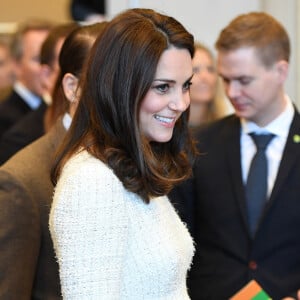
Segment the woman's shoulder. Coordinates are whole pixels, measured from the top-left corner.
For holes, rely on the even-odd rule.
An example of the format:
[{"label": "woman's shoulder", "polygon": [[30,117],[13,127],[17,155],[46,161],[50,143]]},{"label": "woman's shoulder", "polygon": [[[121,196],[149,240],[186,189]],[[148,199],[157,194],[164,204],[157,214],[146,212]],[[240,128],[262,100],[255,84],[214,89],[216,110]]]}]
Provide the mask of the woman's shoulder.
[{"label": "woman's shoulder", "polygon": [[57,186],[71,186],[75,189],[84,188],[99,192],[99,190],[104,191],[113,189],[118,192],[122,192],[124,188],[121,182],[110,167],[102,161],[89,153],[85,150],[82,150],[73,155],[66,163],[63,168],[57,184]]},{"label": "woman's shoulder", "polygon": [[101,174],[106,176],[111,175],[113,173],[111,169],[103,162],[89,153],[85,150],[81,150],[73,155],[66,163],[62,171],[62,175],[65,174],[71,174],[74,176],[80,176],[78,177],[86,176],[86,174],[94,174],[94,176],[97,176],[97,174],[101,175]]},{"label": "woman's shoulder", "polygon": [[[123,201],[124,190],[122,185],[111,169],[103,162],[90,154],[86,151],[80,151],[72,156],[66,163],[63,168],[55,189],[55,199],[64,199],[63,202],[72,202],[76,206],[84,206],[88,203],[97,203],[97,207],[102,205],[107,206],[120,205]],[[120,203],[114,203],[113,199],[116,197]]]}]

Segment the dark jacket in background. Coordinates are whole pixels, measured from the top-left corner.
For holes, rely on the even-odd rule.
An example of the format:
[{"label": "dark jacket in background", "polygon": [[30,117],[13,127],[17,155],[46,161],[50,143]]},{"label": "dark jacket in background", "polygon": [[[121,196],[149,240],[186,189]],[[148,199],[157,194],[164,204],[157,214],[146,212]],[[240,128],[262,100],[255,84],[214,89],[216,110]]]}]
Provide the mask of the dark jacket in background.
[{"label": "dark jacket in background", "polygon": [[31,111],[31,109],[19,94],[18,94],[13,90],[11,94],[7,98],[0,102],[0,138],[3,134],[3,133],[11,127],[29,112]]},{"label": "dark jacket in background", "polygon": [[[300,116],[296,111],[289,133],[273,190],[267,203],[255,237],[251,239],[247,221],[245,193],[241,170],[240,136],[241,132],[240,120],[235,116],[229,116],[211,125],[199,132],[198,137],[200,154],[194,169],[194,177],[189,184],[184,184],[173,191],[171,195],[176,194],[174,201],[182,201],[181,206],[184,206],[183,215],[188,211],[191,216],[184,216],[192,222],[193,234],[196,250],[191,270],[189,274],[188,284],[191,298],[195,300],[207,299],[216,300],[228,299],[251,280],[255,279],[270,296],[275,300],[294,294],[300,287],[300,144],[297,138],[300,134]],[[193,209],[185,207],[186,202],[188,206],[193,205]]]},{"label": "dark jacket in background", "polygon": [[45,133],[44,126],[44,116],[47,106],[43,101],[38,109],[30,112],[27,114],[20,120],[4,133],[0,139],[0,165],[7,161],[10,157],[23,148],[40,137]]}]

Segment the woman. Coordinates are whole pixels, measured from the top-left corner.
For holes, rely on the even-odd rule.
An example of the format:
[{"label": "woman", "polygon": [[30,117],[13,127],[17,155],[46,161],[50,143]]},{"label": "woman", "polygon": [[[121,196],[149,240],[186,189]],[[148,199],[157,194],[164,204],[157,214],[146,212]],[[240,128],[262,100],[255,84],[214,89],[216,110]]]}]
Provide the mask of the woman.
[{"label": "woman", "polygon": [[193,70],[194,74],[190,91],[191,102],[189,123],[192,128],[196,128],[208,122],[213,121],[223,116],[228,113],[228,109],[221,81],[219,80],[214,58],[212,52],[207,47],[200,43],[195,43],[195,52],[192,63],[193,63]]},{"label": "woman", "polygon": [[183,26],[174,19],[147,9],[132,9],[118,15],[107,26],[93,47],[84,78],[80,86],[81,97],[70,129],[58,155],[53,171],[53,180],[57,182],[50,217],[50,228],[59,264],[63,298],[69,299],[187,299],[186,276],[194,251],[192,239],[165,195],[177,184],[189,177],[194,153],[193,145],[188,134],[188,121],[189,91],[192,75],[192,59],[194,48],[193,36],[187,32]]},{"label": "woman", "polygon": [[78,98],[75,96],[79,78],[80,78],[90,51],[95,40],[103,29],[106,27],[107,22],[102,22],[91,25],[81,26],[71,34],[61,51],[59,58],[59,66],[61,71],[58,76],[54,89],[52,97],[53,99],[51,105],[48,106],[44,120],[44,126],[47,132],[54,125],[58,118],[65,114],[68,110],[72,116],[74,114],[77,104],[73,102]]}]

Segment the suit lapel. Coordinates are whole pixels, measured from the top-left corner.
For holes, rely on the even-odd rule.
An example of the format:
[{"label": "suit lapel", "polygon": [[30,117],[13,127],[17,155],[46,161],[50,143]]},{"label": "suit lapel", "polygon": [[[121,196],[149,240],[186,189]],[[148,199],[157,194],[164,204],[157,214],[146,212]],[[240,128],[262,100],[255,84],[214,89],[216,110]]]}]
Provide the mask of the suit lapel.
[{"label": "suit lapel", "polygon": [[13,90],[12,97],[11,95],[11,100],[12,106],[13,106],[21,112],[26,113],[31,111],[31,109],[29,105],[23,99],[18,93]]},{"label": "suit lapel", "polygon": [[295,115],[291,125],[286,143],[278,171],[274,186],[269,199],[265,207],[260,221],[258,227],[258,231],[260,226],[260,225],[268,212],[270,208],[273,204],[280,190],[282,190],[282,186],[286,181],[291,170],[296,160],[298,160],[300,156],[300,143],[298,140],[300,137],[300,117],[299,113],[295,109]]},{"label": "suit lapel", "polygon": [[228,164],[230,182],[232,186],[234,191],[234,195],[244,223],[245,227],[248,228],[247,216],[245,195],[244,184],[242,178],[241,164],[240,135],[241,135],[240,130],[241,132],[240,120],[234,115],[230,120],[230,121],[227,133],[226,153]]},{"label": "suit lapel", "polygon": [[273,202],[285,181],[289,173],[295,162],[300,156],[300,117],[299,113],[295,110],[295,115],[293,120],[291,126],[281,161],[276,179],[270,198],[266,207],[266,209],[271,206]]}]

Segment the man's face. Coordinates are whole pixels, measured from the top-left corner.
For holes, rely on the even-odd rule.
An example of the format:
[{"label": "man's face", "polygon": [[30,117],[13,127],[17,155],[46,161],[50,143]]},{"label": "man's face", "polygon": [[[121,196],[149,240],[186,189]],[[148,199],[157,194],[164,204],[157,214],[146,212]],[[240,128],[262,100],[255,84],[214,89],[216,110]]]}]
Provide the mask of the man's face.
[{"label": "man's face", "polygon": [[19,61],[16,61],[16,73],[17,79],[33,93],[39,96],[43,95],[44,91],[41,83],[41,79],[40,75],[41,73],[40,56],[40,52],[42,44],[47,36],[48,32],[47,30],[35,30],[33,31],[29,31],[24,35],[23,40],[23,54]]},{"label": "man's face", "polygon": [[283,84],[286,77],[288,66],[287,62],[282,61],[276,62],[271,66],[267,67],[262,63],[253,47],[246,47],[231,51],[218,53],[218,71],[223,80],[226,94],[233,106],[237,116],[254,122],[260,126],[265,126],[277,117],[284,108],[284,99]]}]

